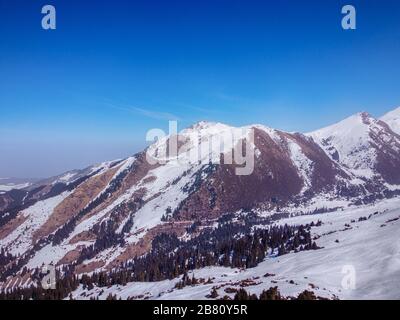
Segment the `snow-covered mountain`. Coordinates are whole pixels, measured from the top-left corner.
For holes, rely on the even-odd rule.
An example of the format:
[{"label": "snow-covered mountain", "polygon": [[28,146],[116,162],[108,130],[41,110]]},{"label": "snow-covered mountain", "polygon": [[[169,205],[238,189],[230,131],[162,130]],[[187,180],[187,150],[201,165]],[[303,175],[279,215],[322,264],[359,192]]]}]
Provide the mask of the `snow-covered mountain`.
[{"label": "snow-covered mountain", "polygon": [[22,189],[26,188],[30,186],[35,182],[38,180],[36,179],[32,179],[12,178],[0,178],[0,194],[1,194],[14,189]]},{"label": "snow-covered mountain", "polygon": [[309,134],[323,148],[330,158],[340,164],[356,177],[365,180],[380,180],[392,184],[400,184],[400,173],[398,169],[400,164],[400,159],[399,155],[400,147],[400,136],[390,129],[388,125],[381,120],[377,120],[367,113],[363,112],[352,116],[336,124],[316,131]]},{"label": "snow-covered mountain", "polygon": [[[318,251],[322,258],[340,245],[325,245],[326,233],[342,232],[338,223],[328,229],[320,227],[316,233],[317,220],[338,216],[338,221],[344,222],[342,212],[351,212],[345,216],[350,219],[355,207],[372,210],[382,202],[388,203],[393,216],[386,215],[389,221],[397,214],[393,204],[400,193],[400,137],[395,131],[395,117],[390,125],[365,113],[359,113],[329,127],[307,134],[285,132],[260,125],[254,125],[238,128],[219,123],[201,122],[174,135],[160,139],[142,152],[126,159],[107,162],[81,170],[70,171],[59,176],[37,182],[19,190],[11,190],[0,194],[0,286],[7,289],[37,285],[41,266],[51,264],[57,267],[63,275],[92,275],[99,286],[101,281],[95,277],[102,271],[111,279],[110,271],[125,279],[149,281],[178,278],[186,271],[201,267],[218,265],[247,267],[246,280],[252,273],[252,267],[259,265],[254,277],[272,264],[269,260],[279,255],[286,262],[301,256],[298,251],[311,251],[303,254],[310,255]],[[280,229],[271,229],[285,218],[290,223],[297,224],[299,216],[306,216],[314,225]],[[235,261],[236,244],[243,236],[253,243],[252,248]],[[362,241],[366,240],[359,233],[362,228],[353,226],[348,234]],[[329,297],[342,296],[334,287],[318,293]],[[155,258],[164,255],[167,266],[176,265],[172,271]],[[232,257],[220,252],[227,246],[232,246]],[[260,249],[252,237],[261,237],[264,245]],[[386,228],[376,228],[373,237],[382,235]],[[86,285],[73,294],[80,296],[87,289]],[[135,289],[135,295],[145,297],[145,293]],[[394,220],[391,224],[392,229],[399,228]],[[270,233],[258,233],[253,230],[266,230]],[[244,163],[243,152],[250,156]],[[314,284],[328,286],[327,281]],[[295,269],[299,275],[307,272]],[[302,265],[309,270],[312,265]],[[331,251],[323,251],[322,245]]]}]

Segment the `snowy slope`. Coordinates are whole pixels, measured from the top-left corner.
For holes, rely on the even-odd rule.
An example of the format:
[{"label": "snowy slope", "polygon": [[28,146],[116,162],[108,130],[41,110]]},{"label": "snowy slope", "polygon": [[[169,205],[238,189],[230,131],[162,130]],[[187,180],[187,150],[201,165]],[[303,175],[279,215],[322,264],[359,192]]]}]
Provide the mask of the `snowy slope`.
[{"label": "snowy slope", "polygon": [[308,133],[325,151],[332,159],[340,164],[356,177],[364,179],[377,179],[384,175],[388,170],[384,169],[394,161],[398,161],[400,154],[400,137],[391,131],[384,122],[374,118],[367,113],[363,112],[351,116],[335,124],[310,133]]},{"label": "snowy slope", "polygon": [[387,113],[383,116],[380,119],[388,124],[392,130],[398,134],[400,134],[400,107],[397,108]]},{"label": "snowy slope", "polygon": [[[219,267],[209,267],[195,270],[188,275],[193,273],[197,279],[213,277],[213,283],[186,287],[179,289],[173,288],[180,278],[158,282],[130,283],[125,286],[114,286],[107,288],[97,288],[87,291],[81,287],[72,294],[77,299],[87,299],[98,296],[103,300],[111,293],[123,299],[135,296],[140,296],[152,299],[205,299],[213,287],[217,287],[220,297],[234,294],[225,292],[226,287],[239,289],[242,280],[251,280],[253,284],[245,288],[249,292],[259,294],[266,289],[277,285],[283,296],[296,296],[305,289],[310,290],[323,297],[345,299],[400,299],[398,280],[400,276],[400,243],[392,237],[400,231],[400,199],[395,199],[368,206],[323,214],[302,216],[282,220],[278,224],[303,224],[319,220],[323,222],[322,226],[312,228],[313,235],[319,237],[317,244],[323,249],[288,254],[275,258],[267,258],[255,268],[244,270]],[[354,270],[354,287],[347,284],[345,276]],[[370,216],[366,221],[358,219]]]},{"label": "snowy slope", "polygon": [[173,162],[178,165],[189,164],[195,164],[199,162],[203,164],[214,163],[218,163],[220,158],[220,154],[228,152],[241,140],[249,137],[251,127],[234,127],[219,123],[202,121],[178,133],[177,137],[176,152],[169,151],[169,140],[177,136],[172,135],[163,138],[151,145],[148,150],[147,153],[160,163]]},{"label": "snowy slope", "polygon": [[35,231],[36,231],[44,224],[51,214],[56,206],[62,202],[65,198],[69,196],[70,192],[65,192],[57,196],[46,200],[40,201],[25,210],[21,211],[20,216],[25,219],[23,223],[18,226],[17,228],[1,241],[2,246],[6,247],[12,254],[16,255],[25,253],[29,249],[32,244],[32,237]]},{"label": "snowy slope", "polygon": [[363,121],[363,114],[359,113],[360,114],[353,115],[338,123],[311,133],[309,135],[315,139],[327,152],[333,159],[337,160],[342,164],[353,171],[358,176],[372,178],[374,174],[373,165],[376,159],[376,154],[374,149],[370,147],[370,138],[369,134],[370,130],[370,126]]}]

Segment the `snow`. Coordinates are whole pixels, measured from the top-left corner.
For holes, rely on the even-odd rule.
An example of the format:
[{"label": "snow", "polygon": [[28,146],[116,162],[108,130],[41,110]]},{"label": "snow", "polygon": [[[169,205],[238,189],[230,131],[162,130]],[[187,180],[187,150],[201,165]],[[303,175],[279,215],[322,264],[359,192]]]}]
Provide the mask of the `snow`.
[{"label": "snow", "polygon": [[304,193],[308,188],[310,188],[312,183],[313,163],[310,159],[305,156],[300,146],[294,141],[288,138],[288,145],[291,157],[293,163],[296,167],[300,176],[304,183],[303,187],[300,193]]},{"label": "snow", "polygon": [[14,189],[23,189],[28,187],[32,184],[30,183],[26,183],[16,184],[11,183],[7,184],[0,184],[0,194]]},{"label": "snow", "polygon": [[[217,290],[220,296],[229,295],[223,290],[228,287],[239,288],[241,280],[252,279],[255,284],[244,288],[251,293],[260,294],[263,290],[277,285],[283,296],[296,296],[305,289],[314,291],[317,295],[330,298],[338,297],[342,299],[400,299],[400,293],[398,282],[400,275],[400,243],[397,238],[400,227],[400,220],[387,222],[400,216],[400,198],[381,201],[377,204],[322,214],[301,216],[281,220],[277,224],[304,224],[319,220],[323,222],[322,226],[312,228],[312,234],[320,237],[316,242],[322,249],[288,254],[274,258],[267,258],[255,268],[244,270],[221,267],[210,267],[199,269],[193,271],[196,278],[213,278],[213,284],[200,284],[179,289],[173,288],[180,278],[150,283],[130,283],[125,286],[114,286],[107,288],[95,288],[90,291],[85,291],[86,296],[81,295],[85,290],[81,287],[73,293],[74,298],[81,299],[87,299],[91,296],[95,297],[104,289],[100,299],[105,299],[109,293],[115,294],[123,299],[134,296],[142,295],[151,299],[205,299],[214,286],[223,286]],[[354,271],[354,287],[346,286],[346,277]],[[361,217],[366,217],[371,216],[367,221],[357,221]],[[264,277],[267,272],[273,276]],[[346,229],[345,224],[351,225]]]},{"label": "snow", "polygon": [[[93,241],[81,241],[73,244],[69,244],[70,240],[81,232],[90,230],[94,225],[100,221],[117,206],[131,197],[133,192],[138,187],[134,186],[131,190],[128,190],[125,194],[118,198],[112,203],[104,209],[87,219],[85,219],[75,227],[72,233],[58,246],[48,245],[37,252],[34,257],[29,261],[28,265],[31,267],[39,266],[43,264],[47,264],[51,262],[55,263],[65,256],[66,253],[82,245],[87,246],[93,244]],[[111,180],[115,179],[118,175],[130,166],[136,160],[133,156],[124,161]],[[109,185],[107,185],[96,197],[105,192]]]},{"label": "snow", "polygon": [[27,264],[27,267],[32,269],[44,265],[54,264],[58,262],[69,250],[61,246],[52,246],[52,244],[48,244],[41,249],[37,252],[35,254],[30,260]]},{"label": "snow", "polygon": [[[119,205],[127,201],[132,198],[134,192],[141,186],[135,185],[120,196],[109,205],[105,208],[97,213],[87,218],[82,221],[76,226],[74,230],[67,239],[65,239],[63,243],[67,244],[74,237],[84,231],[88,231],[98,223],[102,221],[111,211]],[[120,229],[122,229],[124,223],[121,223]]]},{"label": "snow", "polygon": [[164,137],[149,147],[147,153],[148,157],[155,159],[159,163],[175,162],[177,165],[194,164],[200,163],[205,164],[211,163],[216,164],[220,164],[220,157],[221,153],[229,153],[241,140],[246,139],[250,141],[252,129],[250,126],[240,127],[233,127],[220,123],[206,122],[202,121],[189,128],[182,130],[178,135],[178,141],[184,145],[179,146],[177,152],[169,154],[167,153],[168,147],[168,140],[175,137],[171,135]]},{"label": "snow", "polygon": [[[115,162],[120,161],[120,158],[119,160],[115,160],[103,162],[99,164],[89,167],[89,171],[88,174],[92,174],[96,172],[97,172],[97,173],[93,176],[98,176],[102,174],[110,168]],[[96,171],[100,171],[98,172]]]},{"label": "snow", "polygon": [[261,130],[268,134],[272,140],[278,144],[279,144],[282,142],[282,138],[279,134],[279,131],[261,124],[256,124],[251,126],[251,127],[254,128]]},{"label": "snow", "polygon": [[22,216],[27,218],[22,224],[15,229],[6,237],[0,241],[2,247],[7,247],[12,255],[23,254],[32,246],[32,237],[35,231],[37,231],[49,218],[58,204],[59,204],[72,193],[70,192],[63,192],[62,194],[45,200],[39,201],[33,205],[19,213]]},{"label": "snow", "polygon": [[[113,181],[116,178],[124,171],[126,170],[135,162],[136,158],[134,157],[130,157],[123,161],[123,162],[110,180],[108,184],[86,205],[86,208],[98,198],[105,193],[108,189],[110,185]],[[97,175],[101,174],[102,173],[98,173]],[[103,174],[103,170],[104,170],[103,168],[102,172]],[[109,169],[108,166],[107,169]]]},{"label": "snow", "polygon": [[[143,186],[146,190],[146,194],[142,199],[148,202],[134,214],[132,232],[143,229],[149,229],[161,223],[161,219],[168,207],[173,211],[188,196],[182,189],[187,185],[193,183],[195,178],[193,174],[199,170],[204,165],[208,165],[210,161],[213,163],[219,163],[220,159],[220,154],[231,151],[240,140],[249,138],[251,127],[235,128],[219,123],[201,122],[188,129],[182,130],[179,134],[179,141],[184,142],[184,146],[180,148],[178,154],[174,156],[168,155],[166,151],[167,149],[168,140],[171,136],[164,137],[149,147],[148,154],[163,164],[152,170],[137,185],[136,190]],[[141,234],[128,237],[128,243],[136,242]],[[121,224],[117,232],[121,231],[122,227],[129,217],[127,217]],[[143,181],[150,177],[155,179],[144,184]]]},{"label": "snow", "polygon": [[78,173],[73,172],[69,172],[63,175],[59,178],[58,178],[57,182],[61,182],[66,183],[70,182],[76,175]]},{"label": "snow", "polygon": [[[178,166],[175,162],[171,162],[152,170],[149,172],[149,176],[154,176],[157,178],[146,185],[147,193],[144,199],[149,201],[134,214],[132,232],[145,228],[148,229],[161,223],[161,219],[169,207],[173,212],[179,205],[188,195],[182,191],[184,186],[193,182],[194,180],[193,173],[200,169],[201,165],[193,167],[188,166]],[[128,238],[128,242],[137,241],[137,235],[132,238]],[[180,179],[174,183],[172,183],[175,178],[180,177]],[[190,167],[193,170],[184,175]],[[151,198],[158,193],[158,196],[153,199]]]},{"label": "snow", "polygon": [[400,107],[397,108],[387,113],[379,119],[387,123],[390,127],[395,133],[400,134]]},{"label": "snow", "polygon": [[[357,176],[367,178],[371,178],[375,175],[373,169],[376,159],[376,151],[371,146],[370,132],[375,128],[380,126],[377,120],[364,113],[358,113],[347,118],[333,125],[327,127],[307,134],[313,138],[326,152],[332,158],[335,151],[338,153],[339,158],[338,162],[344,165]],[[366,117],[368,118],[368,124],[362,119]]]}]

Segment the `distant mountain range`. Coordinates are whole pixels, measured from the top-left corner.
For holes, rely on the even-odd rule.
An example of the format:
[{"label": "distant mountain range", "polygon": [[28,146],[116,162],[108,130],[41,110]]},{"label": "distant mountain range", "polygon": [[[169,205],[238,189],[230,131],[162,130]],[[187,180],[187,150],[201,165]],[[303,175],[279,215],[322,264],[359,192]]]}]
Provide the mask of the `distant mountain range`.
[{"label": "distant mountain range", "polygon": [[[187,154],[198,149],[207,151],[202,155],[210,161],[193,161],[179,152],[173,156],[168,151],[170,136],[159,140],[140,153],[126,159],[106,162],[81,170],[75,170],[41,181],[0,179],[0,242],[2,250],[0,261],[0,287],[10,289],[37,286],[42,264],[53,264],[60,270],[60,277],[106,274],[110,279],[112,271],[124,278],[122,282],[125,299],[130,289],[138,298],[160,296],[180,298],[191,296],[186,275],[192,269],[204,278],[198,283],[189,283],[194,286],[202,284],[208,291],[196,298],[213,297],[211,281],[206,287],[207,280],[220,272],[206,268],[246,267],[246,278],[237,278],[238,283],[252,278],[253,286],[268,289],[273,284],[262,267],[270,259],[280,255],[285,262],[291,256],[301,257],[314,251],[319,255],[325,252],[319,242],[324,242],[326,235],[315,230],[318,220],[331,219],[331,214],[388,204],[391,210],[400,192],[400,107],[377,120],[364,111],[333,125],[307,134],[286,132],[258,125],[235,128],[221,123],[201,122],[178,133],[178,141],[186,146]],[[250,175],[238,175],[236,171],[240,163],[227,164],[213,160],[230,158],[238,145],[237,141],[216,147],[211,143],[216,137],[240,131],[240,144],[249,144],[254,154],[254,168]],[[233,245],[231,261],[221,246],[228,243],[224,237],[229,234],[233,244],[242,237],[254,237],[254,230],[265,230],[290,218],[297,227],[293,229],[270,230],[270,234],[256,234],[258,239],[264,239],[263,246],[254,245],[255,238],[251,238],[253,249],[236,261],[233,257],[241,250]],[[62,296],[71,294],[77,298],[87,298],[90,294],[106,298],[101,288],[101,280],[92,278],[89,286],[75,279],[73,289],[62,291]],[[151,264],[155,269],[141,270],[138,266],[163,255],[176,254],[172,271],[160,262]],[[177,279],[172,287],[163,282],[165,291],[148,289],[147,282]],[[341,297],[341,293],[333,287],[313,291],[330,298]],[[160,163],[149,163],[148,156],[158,157],[163,151],[166,155]],[[280,287],[288,297],[298,295],[285,284]],[[307,217],[308,229],[298,228],[300,222],[297,217]],[[224,269],[216,282],[228,283],[221,274],[231,272]],[[237,291],[233,289],[223,294],[232,298]],[[116,290],[107,292],[111,297],[121,291]],[[356,213],[349,220],[364,218]],[[361,236],[353,229],[350,233],[356,238]],[[221,297],[220,287],[213,293]],[[175,295],[176,290],[182,290],[182,295]],[[400,296],[400,291],[388,294]],[[307,283],[298,286],[305,290]],[[210,243],[203,238],[207,233]],[[232,282],[236,275],[227,278]],[[197,243],[198,248],[187,243]],[[393,233],[393,242],[398,240]],[[305,270],[296,270],[300,275]],[[139,291],[137,282],[142,283]],[[285,237],[282,232],[292,235]],[[277,273],[279,269],[271,267]]]},{"label": "distant mountain range", "polygon": [[25,178],[27,179],[21,178],[0,178],[0,194],[13,189],[23,189],[28,187],[36,182],[40,180],[41,179],[33,179]]}]

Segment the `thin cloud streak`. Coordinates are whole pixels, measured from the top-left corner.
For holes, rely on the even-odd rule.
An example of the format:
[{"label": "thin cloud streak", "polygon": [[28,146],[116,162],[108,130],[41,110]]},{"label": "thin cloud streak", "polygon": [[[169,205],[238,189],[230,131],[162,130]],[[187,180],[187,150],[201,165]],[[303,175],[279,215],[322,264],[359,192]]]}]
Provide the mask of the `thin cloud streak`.
[{"label": "thin cloud streak", "polygon": [[107,106],[111,107],[111,108],[128,112],[134,114],[138,114],[146,117],[151,119],[160,120],[182,120],[181,118],[173,114],[166,112],[161,112],[147,109],[133,106],[117,106],[113,104],[107,103]]}]

